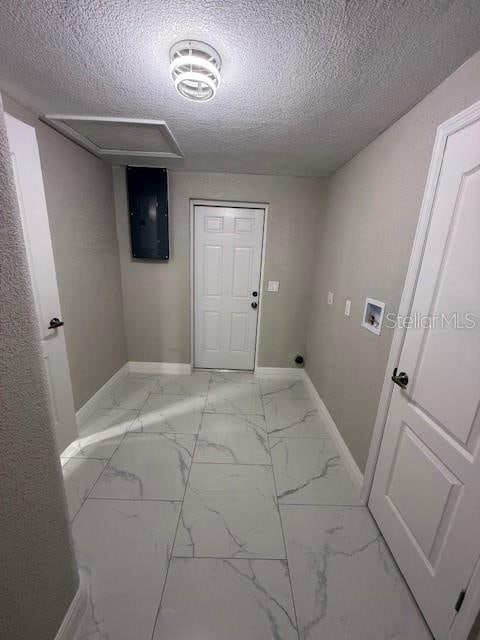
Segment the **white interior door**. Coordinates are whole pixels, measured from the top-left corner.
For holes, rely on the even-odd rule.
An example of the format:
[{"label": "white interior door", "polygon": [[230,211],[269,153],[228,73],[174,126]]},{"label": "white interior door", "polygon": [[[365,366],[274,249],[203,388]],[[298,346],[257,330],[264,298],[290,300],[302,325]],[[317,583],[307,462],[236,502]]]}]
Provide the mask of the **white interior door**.
[{"label": "white interior door", "polygon": [[50,391],[53,418],[55,423],[55,434],[59,451],[62,452],[77,436],[77,432],[73,398],[63,327],[50,328],[52,319],[62,319],[44,190],[38,147],[34,128],[6,114],[5,117],[20,210],[39,324],[44,359]]},{"label": "white interior door", "polygon": [[258,209],[209,206],[195,206],[194,232],[194,337],[195,367],[252,370],[254,366],[258,310],[260,291],[260,276],[264,217],[264,209]]},{"label": "white interior door", "polygon": [[[449,136],[447,141],[427,238],[412,306],[419,324],[421,316],[433,319],[423,321],[423,327],[407,329],[398,369],[409,376],[405,390],[395,384],[374,479],[369,505],[436,639],[446,638],[459,606],[480,553],[480,418],[479,411],[480,389],[480,120]],[[441,316],[453,322],[442,327]],[[460,328],[474,322],[475,328]]]}]

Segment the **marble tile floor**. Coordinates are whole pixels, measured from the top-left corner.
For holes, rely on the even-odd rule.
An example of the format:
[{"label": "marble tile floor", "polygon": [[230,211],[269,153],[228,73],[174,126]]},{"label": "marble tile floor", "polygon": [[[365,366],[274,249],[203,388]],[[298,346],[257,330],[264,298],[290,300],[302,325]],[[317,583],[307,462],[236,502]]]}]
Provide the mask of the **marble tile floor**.
[{"label": "marble tile floor", "polygon": [[122,379],[83,428],[79,438],[62,460],[68,506],[78,563],[89,584],[89,609],[74,640],[432,640],[429,632],[367,508],[363,506],[301,380],[257,379],[251,374],[196,371],[189,375],[130,376]]}]

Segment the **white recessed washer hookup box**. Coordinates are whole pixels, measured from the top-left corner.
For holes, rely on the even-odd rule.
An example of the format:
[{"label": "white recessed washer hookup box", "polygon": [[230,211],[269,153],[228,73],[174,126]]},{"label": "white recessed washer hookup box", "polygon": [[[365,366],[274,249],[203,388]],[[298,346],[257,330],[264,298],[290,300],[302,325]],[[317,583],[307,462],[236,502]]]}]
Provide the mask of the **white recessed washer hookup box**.
[{"label": "white recessed washer hookup box", "polygon": [[380,335],[382,326],[385,308],[385,303],[371,298],[366,297],[364,312],[362,322],[362,326],[376,335]]}]

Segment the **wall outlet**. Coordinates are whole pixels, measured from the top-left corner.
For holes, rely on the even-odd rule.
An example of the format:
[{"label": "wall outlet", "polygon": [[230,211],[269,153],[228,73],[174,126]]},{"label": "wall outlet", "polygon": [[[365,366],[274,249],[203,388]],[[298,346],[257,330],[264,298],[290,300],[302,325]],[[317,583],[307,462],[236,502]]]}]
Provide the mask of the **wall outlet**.
[{"label": "wall outlet", "polygon": [[351,306],[351,302],[350,300],[346,300],[345,307],[345,316],[350,316]]},{"label": "wall outlet", "polygon": [[270,292],[278,292],[279,290],[279,281],[268,281],[268,283],[267,290]]},{"label": "wall outlet", "polygon": [[327,301],[328,305],[333,305],[334,296],[333,292],[329,291],[328,294]]}]

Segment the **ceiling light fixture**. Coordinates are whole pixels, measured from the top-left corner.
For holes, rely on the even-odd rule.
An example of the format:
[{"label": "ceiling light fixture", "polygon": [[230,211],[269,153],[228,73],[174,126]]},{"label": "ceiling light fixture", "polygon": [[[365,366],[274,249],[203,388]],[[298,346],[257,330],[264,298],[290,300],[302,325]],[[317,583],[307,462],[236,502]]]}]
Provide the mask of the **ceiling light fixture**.
[{"label": "ceiling light fixture", "polygon": [[215,95],[220,82],[221,59],[217,51],[212,47],[200,41],[186,40],[175,43],[170,51],[170,72],[176,88],[179,93],[188,100],[205,102],[211,100]]}]

